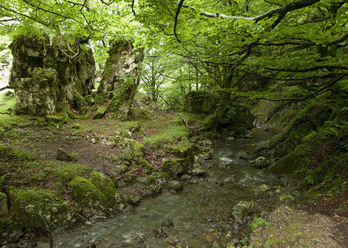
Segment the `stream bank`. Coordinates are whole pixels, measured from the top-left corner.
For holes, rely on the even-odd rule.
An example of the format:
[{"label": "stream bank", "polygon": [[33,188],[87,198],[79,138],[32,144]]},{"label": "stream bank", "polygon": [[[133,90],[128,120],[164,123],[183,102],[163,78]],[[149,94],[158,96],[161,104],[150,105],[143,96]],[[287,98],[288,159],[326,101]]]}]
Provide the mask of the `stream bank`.
[{"label": "stream bank", "polygon": [[[252,220],[251,214],[257,209],[263,208],[257,200],[262,195],[274,196],[273,192],[290,183],[287,177],[279,178],[275,175],[253,167],[245,158],[241,158],[241,154],[247,154],[278,131],[271,129],[267,132],[260,129],[256,129],[252,138],[244,138],[232,140],[219,140],[213,144],[214,154],[211,161],[205,164],[206,176],[202,178],[186,177],[187,185],[182,191],[166,190],[156,198],[148,198],[141,201],[138,207],[127,211],[116,218],[98,222],[90,223],[91,226],[85,227],[80,230],[55,237],[55,247],[87,247],[93,245],[97,247],[222,247],[233,240],[236,242],[245,235],[246,224]],[[48,241],[40,243],[39,247],[48,247]]]}]

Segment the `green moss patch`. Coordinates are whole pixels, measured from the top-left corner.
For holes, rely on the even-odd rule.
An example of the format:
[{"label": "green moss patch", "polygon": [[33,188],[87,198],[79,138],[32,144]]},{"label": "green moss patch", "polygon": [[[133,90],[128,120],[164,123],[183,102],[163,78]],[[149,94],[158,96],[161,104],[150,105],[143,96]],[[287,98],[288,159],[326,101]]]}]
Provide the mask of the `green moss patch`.
[{"label": "green moss patch", "polygon": [[121,196],[115,186],[115,185],[111,179],[103,174],[99,172],[94,171],[91,175],[90,181],[103,193],[108,200],[109,202],[108,206],[112,208],[117,208],[122,201]]},{"label": "green moss patch", "polygon": [[19,220],[24,227],[42,230],[50,231],[51,226],[52,227],[62,226],[72,221],[71,211],[73,210],[69,204],[61,195],[56,192],[49,190],[30,188],[23,189],[11,187],[8,191],[15,218]]},{"label": "green moss patch", "polygon": [[150,146],[150,147],[157,148],[163,147],[169,144],[171,144],[177,141],[180,141],[188,137],[189,133],[189,129],[183,126],[171,126],[167,129],[161,130],[157,133],[153,135],[150,137],[144,138],[145,145],[146,144]]}]

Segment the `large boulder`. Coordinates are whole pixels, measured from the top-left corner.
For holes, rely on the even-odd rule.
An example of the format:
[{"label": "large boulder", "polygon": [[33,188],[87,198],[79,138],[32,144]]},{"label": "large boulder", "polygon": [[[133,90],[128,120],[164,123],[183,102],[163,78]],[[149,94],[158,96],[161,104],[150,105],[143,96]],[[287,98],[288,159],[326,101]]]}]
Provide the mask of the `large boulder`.
[{"label": "large boulder", "polygon": [[144,58],[142,49],[135,51],[131,41],[122,40],[118,41],[113,41],[110,46],[109,54],[100,84],[98,91],[99,94],[106,94],[113,99],[108,106],[108,111],[115,113],[119,117],[126,117],[129,115],[130,107],[140,82],[141,74],[141,68],[140,64]]},{"label": "large boulder", "polygon": [[243,134],[247,133],[247,131],[252,129],[254,127],[253,123],[256,118],[253,114],[251,114],[248,108],[240,104],[236,103],[230,103],[225,109],[223,116],[218,120],[218,124],[220,128],[224,128],[228,131],[235,132],[233,133],[239,134]]}]

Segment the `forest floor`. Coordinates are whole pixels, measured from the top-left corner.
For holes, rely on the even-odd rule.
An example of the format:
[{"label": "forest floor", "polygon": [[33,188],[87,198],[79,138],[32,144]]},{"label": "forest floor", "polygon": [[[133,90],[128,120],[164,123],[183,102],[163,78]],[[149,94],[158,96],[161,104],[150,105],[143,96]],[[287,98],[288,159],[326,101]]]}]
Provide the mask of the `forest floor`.
[{"label": "forest floor", "polygon": [[[155,168],[161,165],[163,159],[169,156],[163,147],[169,144],[179,144],[181,134],[176,129],[172,129],[174,123],[182,122],[182,117],[157,109],[146,113],[147,120],[139,119],[123,122],[106,118],[98,120],[72,120],[68,123],[63,125],[59,123],[49,123],[44,119],[19,116],[0,115],[0,142],[5,145],[14,147],[23,151],[32,152],[42,160],[51,161],[57,159],[57,150],[62,149],[70,154],[74,163],[78,163],[103,173],[116,180],[122,180],[122,176],[116,175],[113,170],[115,166],[115,155],[121,151],[122,144],[117,143],[117,136],[122,135],[128,135],[133,139],[145,145],[145,160]],[[265,217],[266,222],[258,223],[250,235],[249,242],[252,247],[348,247],[348,223],[347,192],[342,194],[330,196],[324,195],[311,204],[307,203],[289,207],[281,205]],[[0,112],[6,111],[14,103],[14,99],[10,98],[6,99],[2,98],[0,102]],[[125,187],[119,191],[123,194],[134,194],[134,190],[139,190],[136,186],[132,188]],[[187,116],[188,123],[193,127],[197,124],[197,119]],[[162,130],[173,130],[167,133],[162,138],[157,139]],[[347,206],[344,208],[337,210],[339,206]],[[154,139],[159,144],[154,144]],[[37,170],[37,176],[41,173]]]}]

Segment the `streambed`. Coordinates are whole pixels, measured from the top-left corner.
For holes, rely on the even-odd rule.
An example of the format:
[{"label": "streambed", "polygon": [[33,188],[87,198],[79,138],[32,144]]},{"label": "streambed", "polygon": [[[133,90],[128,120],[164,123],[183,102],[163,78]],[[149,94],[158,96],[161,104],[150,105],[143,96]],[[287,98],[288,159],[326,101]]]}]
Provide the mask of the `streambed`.
[{"label": "streambed", "polygon": [[[252,167],[248,161],[235,155],[252,152],[260,143],[268,139],[278,132],[275,128],[267,131],[260,129],[254,129],[252,138],[244,138],[233,140],[222,139],[214,142],[214,157],[215,163],[208,169],[206,177],[193,180],[182,192],[166,191],[157,197],[143,200],[137,208],[122,214],[117,218],[94,223],[90,226],[54,238],[54,247],[96,247],[100,248],[123,247],[169,247],[173,246],[178,247],[221,247],[234,237],[238,237],[239,225],[233,220],[232,213],[233,208],[239,201],[253,201],[255,197],[255,189],[265,186],[282,185],[283,180],[275,175]],[[44,241],[39,244],[39,247],[48,247],[48,243]]]}]

